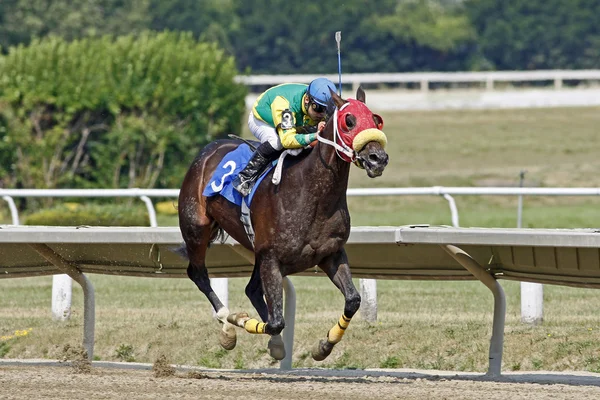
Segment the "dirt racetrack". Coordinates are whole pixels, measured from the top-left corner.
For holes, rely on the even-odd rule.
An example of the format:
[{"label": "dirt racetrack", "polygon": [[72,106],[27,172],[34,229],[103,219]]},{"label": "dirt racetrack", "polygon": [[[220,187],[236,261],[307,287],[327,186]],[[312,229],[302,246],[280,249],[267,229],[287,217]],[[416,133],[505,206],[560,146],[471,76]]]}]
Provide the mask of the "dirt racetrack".
[{"label": "dirt racetrack", "polygon": [[82,370],[69,365],[44,360],[32,361],[0,360],[0,399],[171,399],[235,399],[239,398],[282,399],[321,399],[325,398],[366,399],[537,399],[600,399],[600,374],[586,373],[505,373],[502,378],[492,379],[481,374],[434,371],[383,370],[329,370],[303,369],[290,371],[270,370],[239,371],[235,370],[212,370],[179,366],[176,370],[160,371],[147,364],[130,364],[95,362],[90,369]]}]

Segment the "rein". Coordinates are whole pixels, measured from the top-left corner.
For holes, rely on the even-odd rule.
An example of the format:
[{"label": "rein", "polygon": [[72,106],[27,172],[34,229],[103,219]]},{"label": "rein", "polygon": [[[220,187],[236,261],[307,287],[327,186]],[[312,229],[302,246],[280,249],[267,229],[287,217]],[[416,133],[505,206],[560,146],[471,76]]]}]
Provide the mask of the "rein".
[{"label": "rein", "polygon": [[[333,146],[336,150],[338,157],[347,162],[340,154],[340,152],[347,156],[350,160],[350,162],[355,162],[356,158],[357,158],[356,153],[353,149],[347,146],[343,141],[339,140],[339,133],[337,121],[338,113],[337,107],[333,115],[334,121],[333,133],[334,141],[325,138],[320,136],[320,132],[317,132],[317,140],[327,145]],[[281,178],[284,158],[288,155],[297,155],[304,149],[301,148],[297,149],[288,149],[284,151],[280,155],[271,180],[274,185],[279,185]],[[340,109],[342,109],[350,103],[346,103]]]},{"label": "rein", "polygon": [[327,139],[321,136],[320,137],[320,132],[317,132],[317,140],[327,145],[333,146],[336,150],[337,156],[346,161],[340,154],[340,152],[347,156],[352,162],[356,160],[356,154],[354,150],[348,146],[341,140],[339,139],[338,120],[338,111],[344,109],[344,108],[351,103],[346,103],[338,110],[337,107],[333,115],[334,120],[333,135],[333,141]]}]

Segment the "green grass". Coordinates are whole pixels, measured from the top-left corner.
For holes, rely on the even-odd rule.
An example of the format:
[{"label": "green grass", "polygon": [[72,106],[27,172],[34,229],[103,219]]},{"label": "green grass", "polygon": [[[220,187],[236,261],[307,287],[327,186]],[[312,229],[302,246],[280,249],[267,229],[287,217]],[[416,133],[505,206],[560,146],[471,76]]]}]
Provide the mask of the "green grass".
[{"label": "green grass", "polygon": [[[378,322],[372,325],[363,321],[359,313],[353,320],[344,338],[325,362],[314,362],[310,356],[311,348],[335,323],[343,309],[343,297],[330,281],[321,277],[291,277],[296,289],[298,305],[293,360],[294,367],[363,368],[411,368],[486,371],[492,318],[493,300],[489,290],[476,282],[378,281]],[[267,337],[238,331],[238,346],[228,353],[218,346],[219,325],[213,318],[208,302],[188,279],[158,279],[89,275],[97,293],[95,360],[153,362],[162,354],[172,362],[216,368],[266,368],[279,366],[266,354]],[[600,340],[600,318],[596,311],[600,306],[600,297],[595,290],[545,285],[544,324],[534,327],[520,324],[519,283],[502,280],[507,296],[507,316],[503,370],[577,370],[600,371],[600,360],[597,344]],[[81,288],[74,286],[72,319],[65,323],[52,321],[50,314],[51,277],[0,280],[0,336],[13,335],[15,330],[32,330],[26,335],[0,341],[0,350],[4,358],[63,358],[65,345],[75,346],[81,344],[83,324]],[[256,315],[243,291],[247,278],[230,279],[230,309]]]},{"label": "green grass", "polygon": [[[357,197],[349,198],[352,226],[395,226],[415,224],[452,225],[451,214],[447,200],[433,196],[416,199],[409,196],[382,197]],[[562,198],[553,204],[546,204],[543,198],[528,197],[524,201],[522,220],[522,228],[600,228],[600,199],[579,197],[580,198]],[[459,213],[460,227],[517,227],[517,197],[513,196],[503,203],[492,197],[484,198],[480,197],[454,196]],[[165,216],[157,215],[159,226],[178,226],[177,216]]]},{"label": "green grass", "polygon": [[501,185],[516,185],[520,170],[527,170],[527,183],[538,186],[599,186],[600,180],[596,174],[600,161],[597,155],[597,128],[600,124],[600,107],[576,108],[468,111],[445,111],[401,113],[382,113],[385,123],[384,129],[389,139],[390,164],[381,178],[370,180],[358,169],[353,169],[350,187],[426,186]]},{"label": "green grass", "polygon": [[[517,185],[520,170],[527,170],[525,186],[568,187],[599,187],[598,128],[600,124],[600,108],[383,113],[391,162],[381,178],[369,179],[362,170],[353,167],[349,187],[464,186],[496,186]],[[486,287],[477,282],[378,281],[378,322],[371,326],[357,315],[344,338],[325,362],[315,363],[309,355],[312,347],[338,319],[343,307],[343,298],[331,282],[324,278],[293,277],[298,299],[293,366],[298,367],[362,368],[368,367],[446,369],[486,371],[494,300]],[[91,275],[96,291],[96,359],[152,362],[164,353],[171,362],[222,368],[277,367],[266,351],[267,337],[239,332],[238,347],[229,353],[218,346],[218,327],[205,297],[187,279],[155,279]],[[501,281],[508,299],[503,370],[583,370],[600,372],[600,356],[597,345],[600,341],[600,291],[545,285],[544,324],[535,327],[520,324],[519,282]],[[51,277],[0,279],[0,337],[0,358],[62,358],[65,344],[80,345],[83,325],[81,289],[74,285],[72,320],[65,323],[53,322],[50,315]],[[444,198],[432,196],[409,196],[401,197],[364,197],[348,199],[353,225],[451,224],[449,206]],[[600,199],[589,197],[525,197],[522,226],[555,228],[600,227]],[[462,226],[516,227],[517,197],[455,196]],[[230,279],[230,309],[256,314],[242,292],[247,279]],[[177,217],[158,215],[160,225],[177,225]],[[0,221],[7,224],[7,208],[0,205]],[[14,332],[30,329],[26,335],[16,336]]]},{"label": "green grass", "polygon": [[[519,173],[526,169],[525,186],[540,187],[600,187],[600,166],[598,132],[600,124],[600,107],[578,108],[468,111],[406,112],[383,113],[390,157],[390,162],[382,177],[370,180],[362,169],[352,168],[349,187],[475,186],[516,186],[519,181]],[[443,197],[429,196],[351,197],[349,203],[353,225],[400,225],[422,223],[451,225],[451,213],[447,202]],[[524,202],[522,226],[540,228],[569,228],[600,227],[600,199],[592,197],[552,197],[526,196]],[[515,227],[517,222],[517,196],[460,196],[455,197],[459,213],[461,226]],[[159,223],[166,225],[178,225],[175,217],[159,217]]]},{"label": "green grass", "polygon": [[[349,187],[472,186],[517,186],[520,171],[526,170],[525,186],[544,187],[600,187],[600,160],[598,156],[598,127],[600,123],[600,107],[583,108],[415,112],[382,112],[389,143],[390,162],[382,177],[370,180],[362,169],[352,168]],[[451,224],[450,211],[445,199],[433,196],[349,198],[349,203],[353,225]],[[599,199],[588,197],[529,197],[524,198],[523,227],[600,227]],[[516,196],[455,196],[460,215],[460,226],[516,227],[517,201]],[[176,217],[159,215],[159,225],[177,225]],[[0,205],[0,223],[10,223],[8,207]],[[243,136],[250,135],[245,128]]]}]

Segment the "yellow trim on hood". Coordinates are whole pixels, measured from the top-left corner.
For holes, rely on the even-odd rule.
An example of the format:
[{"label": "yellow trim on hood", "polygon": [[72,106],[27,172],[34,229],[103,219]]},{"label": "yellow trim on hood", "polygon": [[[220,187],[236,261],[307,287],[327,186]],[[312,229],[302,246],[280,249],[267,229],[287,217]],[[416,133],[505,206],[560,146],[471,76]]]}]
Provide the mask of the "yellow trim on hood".
[{"label": "yellow trim on hood", "polygon": [[357,134],[353,140],[353,147],[354,151],[358,153],[363,149],[365,145],[371,141],[375,141],[380,143],[384,149],[387,144],[387,138],[384,132],[378,129],[373,128],[369,128],[364,130]]}]

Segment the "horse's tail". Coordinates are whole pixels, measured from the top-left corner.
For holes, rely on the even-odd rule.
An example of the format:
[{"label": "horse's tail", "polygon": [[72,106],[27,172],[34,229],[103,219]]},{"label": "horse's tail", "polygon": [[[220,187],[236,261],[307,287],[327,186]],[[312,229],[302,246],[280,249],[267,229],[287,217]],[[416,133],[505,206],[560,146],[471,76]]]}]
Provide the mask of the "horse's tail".
[{"label": "horse's tail", "polygon": [[218,241],[222,243],[226,240],[225,233],[225,232],[221,226],[217,223],[213,221],[212,225],[211,226],[211,233],[209,243],[209,248],[212,243]]},{"label": "horse's tail", "polygon": [[189,260],[188,252],[185,243],[183,243],[178,247],[176,247],[170,248],[171,251],[177,254],[183,258],[187,260]]}]

